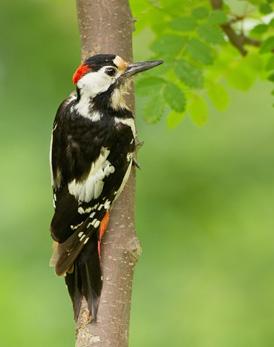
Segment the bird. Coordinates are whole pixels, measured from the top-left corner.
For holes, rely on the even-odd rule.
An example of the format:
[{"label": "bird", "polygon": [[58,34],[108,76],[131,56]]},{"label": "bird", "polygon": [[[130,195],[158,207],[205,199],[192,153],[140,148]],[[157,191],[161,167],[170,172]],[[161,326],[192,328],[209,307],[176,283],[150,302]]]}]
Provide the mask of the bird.
[{"label": "bird", "polygon": [[53,123],[50,150],[51,183],[52,187],[54,212],[50,225],[50,230],[53,241],[53,252],[50,263],[58,276],[64,276],[66,285],[73,305],[74,319],[78,319],[82,298],[86,300],[91,320],[96,320],[103,282],[101,266],[101,242],[108,225],[111,208],[125,186],[134,162],[134,157],[137,141],[134,116],[126,102],[125,96],[129,90],[131,77],[138,73],[160,65],[163,61],[159,60],[132,63],[128,62],[116,54],[97,54],[84,60],[76,70],[72,79],[76,91],[62,102],[58,109]]}]

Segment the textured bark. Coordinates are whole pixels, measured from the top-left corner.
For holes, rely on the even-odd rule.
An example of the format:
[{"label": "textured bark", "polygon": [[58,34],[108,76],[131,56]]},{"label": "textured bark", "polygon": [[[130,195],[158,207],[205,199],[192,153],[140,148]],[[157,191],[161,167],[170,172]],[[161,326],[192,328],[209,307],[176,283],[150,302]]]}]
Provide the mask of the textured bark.
[{"label": "textured bark", "polygon": [[[103,347],[128,347],[128,338],[133,270],[141,251],[140,245],[135,233],[134,208],[135,173],[133,169],[126,186],[111,212],[111,220],[109,228],[104,237],[102,247],[103,288],[96,323],[90,323],[86,303],[83,299],[80,316],[76,326],[76,347],[98,346]],[[77,7],[82,49],[81,55],[83,59],[94,54],[103,53],[118,54],[126,60],[132,61],[132,40],[133,22],[127,0],[77,0]],[[131,92],[128,101],[132,108],[134,104],[133,92]]]}]

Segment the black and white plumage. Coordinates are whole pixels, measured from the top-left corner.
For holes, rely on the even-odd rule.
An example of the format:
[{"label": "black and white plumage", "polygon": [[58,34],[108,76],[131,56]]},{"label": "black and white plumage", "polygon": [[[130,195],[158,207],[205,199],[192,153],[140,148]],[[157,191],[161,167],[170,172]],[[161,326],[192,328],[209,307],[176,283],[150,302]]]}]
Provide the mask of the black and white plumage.
[{"label": "black and white plumage", "polygon": [[129,64],[118,56],[107,54],[102,54],[88,58],[77,70],[74,75],[73,80],[76,86],[76,95],[68,98],[60,105],[55,118],[53,128],[50,154],[53,192],[55,211],[51,223],[51,234],[54,241],[55,249],[52,258],[52,262],[58,275],[65,275],[65,280],[73,303],[75,318],[78,317],[82,296],[86,298],[92,318],[95,320],[102,286],[102,280],[98,242],[100,242],[99,229],[103,219],[122,190],[128,178],[132,166],[135,147],[136,134],[133,115],[126,105],[124,98],[128,85],[128,77],[136,73],[160,64],[162,62],[148,62]]}]

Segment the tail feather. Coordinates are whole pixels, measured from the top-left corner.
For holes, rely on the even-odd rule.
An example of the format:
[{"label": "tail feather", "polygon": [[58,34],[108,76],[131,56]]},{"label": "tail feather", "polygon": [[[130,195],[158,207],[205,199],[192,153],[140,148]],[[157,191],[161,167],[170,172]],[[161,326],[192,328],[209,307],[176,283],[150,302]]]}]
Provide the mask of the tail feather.
[{"label": "tail feather", "polygon": [[78,266],[75,265],[73,271],[65,276],[65,280],[68,290],[70,296],[72,300],[74,314],[74,318],[76,321],[78,317],[80,312],[82,295],[81,294],[80,290],[81,286],[79,273]]},{"label": "tail feather", "polygon": [[89,240],[75,261],[73,271],[66,274],[65,279],[68,289],[73,305],[75,321],[78,318],[80,310],[82,297],[85,297],[92,319],[96,320],[100,295],[101,294],[102,284],[100,261],[99,258],[97,244],[97,236],[94,234]]},{"label": "tail feather", "polygon": [[84,247],[85,245],[84,240],[81,240],[78,232],[74,232],[65,242],[61,243],[57,243],[54,248],[53,254],[51,259],[50,264],[55,267],[56,274],[59,276],[66,274],[68,272],[70,272],[76,259]]}]

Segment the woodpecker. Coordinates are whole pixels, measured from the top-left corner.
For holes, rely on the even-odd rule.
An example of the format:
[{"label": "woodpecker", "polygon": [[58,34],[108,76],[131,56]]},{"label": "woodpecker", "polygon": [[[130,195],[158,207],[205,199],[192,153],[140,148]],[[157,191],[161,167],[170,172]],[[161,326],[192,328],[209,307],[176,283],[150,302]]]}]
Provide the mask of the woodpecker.
[{"label": "woodpecker", "polygon": [[96,320],[97,313],[102,286],[102,278],[100,261],[101,245],[102,238],[107,228],[111,207],[123,189],[128,178],[134,161],[134,154],[136,146],[136,133],[133,114],[127,105],[124,97],[128,90],[130,78],[137,73],[150,69],[162,63],[162,61],[149,61],[130,64],[117,55],[109,54],[98,54],[88,58],[78,67],[73,76],[73,82],[76,88],[76,93],[62,102],[57,111],[53,125],[51,141],[50,157],[54,210],[54,214],[50,226],[54,247],[51,263],[55,268],[56,274],[64,277],[73,304],[74,318],[78,319],[82,297],[86,299],[92,320]]}]

